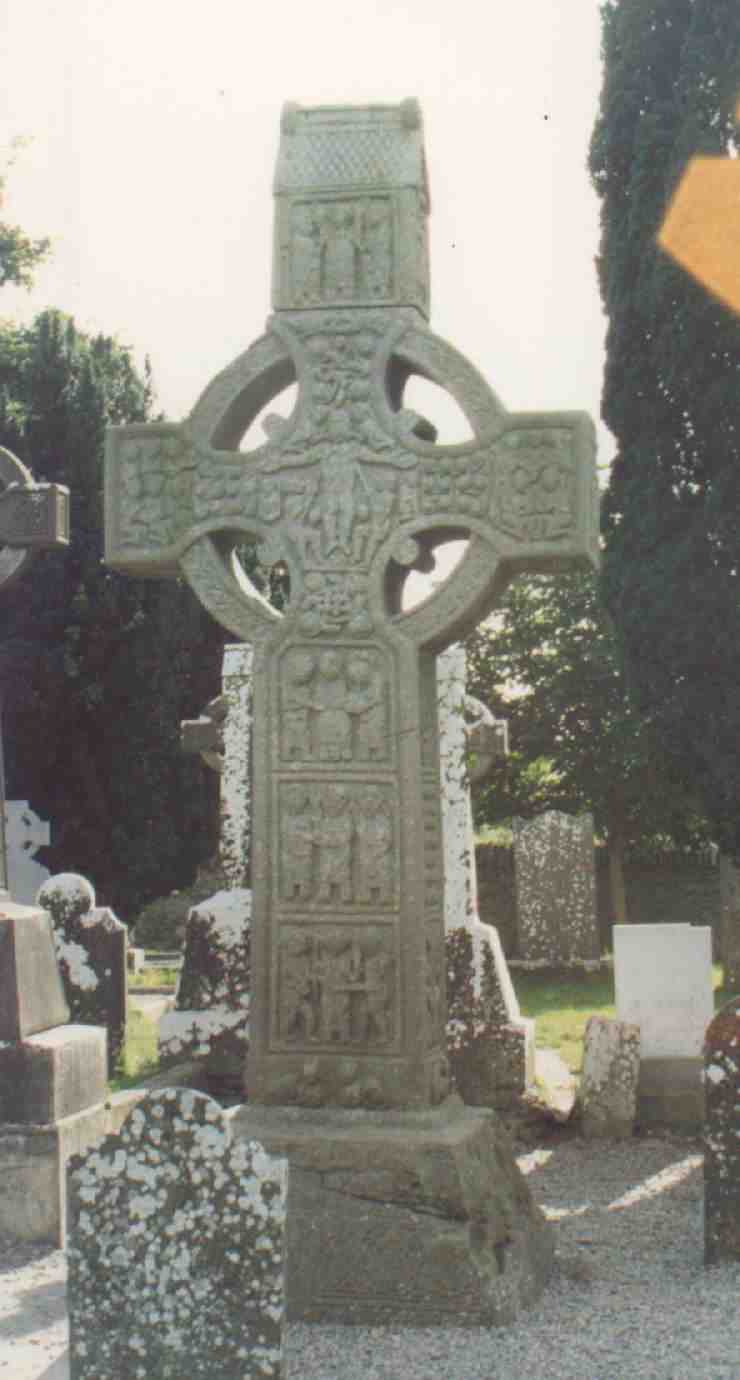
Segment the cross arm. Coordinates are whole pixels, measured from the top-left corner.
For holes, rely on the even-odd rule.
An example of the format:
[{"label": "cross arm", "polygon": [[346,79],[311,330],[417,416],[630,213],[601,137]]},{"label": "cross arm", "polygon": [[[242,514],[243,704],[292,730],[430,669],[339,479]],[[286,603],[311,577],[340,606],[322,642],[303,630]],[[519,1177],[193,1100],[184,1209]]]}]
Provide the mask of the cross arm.
[{"label": "cross arm", "polygon": [[19,485],[10,486],[0,494],[0,543],[15,548],[44,549],[66,546],[69,541],[69,490],[64,486],[53,484],[32,484],[27,487]]}]

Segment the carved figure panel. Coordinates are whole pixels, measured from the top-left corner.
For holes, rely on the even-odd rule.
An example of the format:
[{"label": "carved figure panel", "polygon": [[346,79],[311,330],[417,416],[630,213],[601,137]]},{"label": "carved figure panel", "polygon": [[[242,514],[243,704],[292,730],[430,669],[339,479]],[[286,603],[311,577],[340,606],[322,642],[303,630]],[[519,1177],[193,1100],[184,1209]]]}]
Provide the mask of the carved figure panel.
[{"label": "carved figure panel", "polygon": [[394,250],[393,205],[389,195],[357,198],[294,200],[290,209],[288,243],[292,304],[305,307],[363,301],[385,301],[392,295]]},{"label": "carved figure panel", "polygon": [[280,896],[283,903],[316,906],[326,909],[345,909],[349,904],[385,909],[396,905],[398,868],[396,811],[391,786],[368,783],[351,783],[291,781],[281,783],[278,836],[280,843]]},{"label": "carved figure panel", "polygon": [[281,759],[285,762],[353,765],[388,764],[392,758],[389,670],[386,657],[375,645],[366,647],[333,648],[321,650],[303,646],[291,649],[282,661],[280,681]]},{"label": "carved figure panel", "polygon": [[572,433],[564,428],[546,429],[521,429],[507,433],[497,445],[497,463],[495,473],[492,519],[502,531],[520,541],[552,540],[572,535],[577,525],[576,467],[574,462]]},{"label": "carved figure panel", "polygon": [[323,928],[287,927],[282,931],[279,948],[278,997],[275,1007],[279,1014],[278,1041],[289,1045],[351,1045],[371,1047],[391,1044],[395,1036],[396,960],[394,933],[381,927],[342,926]]}]

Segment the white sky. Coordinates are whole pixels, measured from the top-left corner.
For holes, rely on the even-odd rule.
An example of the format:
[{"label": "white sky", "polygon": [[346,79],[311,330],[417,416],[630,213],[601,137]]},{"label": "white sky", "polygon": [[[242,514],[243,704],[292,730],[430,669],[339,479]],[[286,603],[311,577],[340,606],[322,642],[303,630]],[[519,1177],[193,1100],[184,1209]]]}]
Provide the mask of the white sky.
[{"label": "white sky", "polygon": [[[471,358],[510,410],[584,408],[598,418],[604,329],[595,278],[599,210],[584,167],[600,88],[598,0],[457,0],[376,0],[363,6],[343,0],[211,0],[5,0],[0,19],[4,65],[0,75],[3,145],[18,134],[32,139],[9,172],[3,216],[33,235],[51,235],[55,254],[31,294],[5,288],[0,306],[3,316],[26,320],[45,305],[71,312],[82,329],[106,331],[152,361],[159,405],[173,421],[185,416],[208,381],[260,333],[270,309],[271,191],[282,103],[392,102],[414,95],[422,104],[431,189],[432,328]],[[610,460],[614,442],[600,427],[600,464]]]}]

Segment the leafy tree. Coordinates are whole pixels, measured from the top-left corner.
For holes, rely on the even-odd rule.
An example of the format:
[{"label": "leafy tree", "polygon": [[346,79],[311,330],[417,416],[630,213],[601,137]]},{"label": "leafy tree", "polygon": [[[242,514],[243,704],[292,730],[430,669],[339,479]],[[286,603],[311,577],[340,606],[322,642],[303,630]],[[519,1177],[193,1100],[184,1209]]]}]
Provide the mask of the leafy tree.
[{"label": "leafy tree", "polygon": [[222,634],[183,583],[136,580],[109,570],[103,562],[103,444],[106,425],[147,420],[151,411],[151,379],[137,374],[128,351],[110,337],[85,335],[61,312],[46,311],[30,327],[0,326],[0,442],[16,452],[38,479],[68,484],[71,492],[71,544],[67,551],[45,553],[0,604],[0,676],[3,688],[8,796],[28,798],[40,815],[52,822],[52,845],[45,858],[53,870],[78,870],[93,881],[102,903],[112,904],[126,920],[147,900],[190,883],[197,865],[215,849],[216,780],[199,761],[180,754],[179,720],[197,715],[219,688]]},{"label": "leafy tree", "polygon": [[699,789],[717,842],[740,859],[740,320],[660,250],[655,239],[676,186],[692,155],[728,156],[735,152],[735,109],[740,93],[740,9],[735,0],[611,0],[602,6],[604,77],[600,112],[592,138],[589,169],[603,208],[599,283],[609,324],[602,413],[619,446],[602,512],[606,543],[602,589],[616,626],[635,701],[687,791]]},{"label": "leafy tree", "polygon": [[584,572],[552,577],[521,577],[510,585],[495,619],[478,629],[468,643],[468,675],[471,691],[510,721],[511,757],[498,763],[489,783],[477,791],[476,812],[479,819],[491,823],[516,815],[529,816],[547,808],[593,812],[596,827],[608,845],[613,905],[619,922],[626,918],[623,867],[625,848],[661,834],[683,845],[701,834],[701,821],[691,800],[670,773],[656,748],[651,723],[632,706],[621,670],[613,631],[599,604],[595,577]]},{"label": "leafy tree", "polygon": [[[9,284],[27,287],[32,286],[34,268],[45,259],[50,249],[50,242],[48,238],[33,240],[26,235],[19,226],[0,220],[0,287]],[[11,145],[10,156],[6,158],[6,172],[14,161],[14,153],[22,144],[22,140],[16,138]],[[0,173],[0,209],[3,205],[6,175]]]}]

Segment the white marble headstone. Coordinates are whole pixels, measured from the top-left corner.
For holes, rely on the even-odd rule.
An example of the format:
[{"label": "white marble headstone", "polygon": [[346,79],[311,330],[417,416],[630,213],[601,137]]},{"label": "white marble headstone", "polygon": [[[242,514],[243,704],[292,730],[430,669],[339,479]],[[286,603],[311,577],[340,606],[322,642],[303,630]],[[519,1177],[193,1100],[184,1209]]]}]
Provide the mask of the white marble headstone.
[{"label": "white marble headstone", "polygon": [[701,1055],[705,1031],[714,1014],[711,957],[711,928],[681,924],[638,924],[614,926],[614,950],[616,1013],[618,1020],[638,1024],[641,1032],[641,1059],[693,1058]]}]

